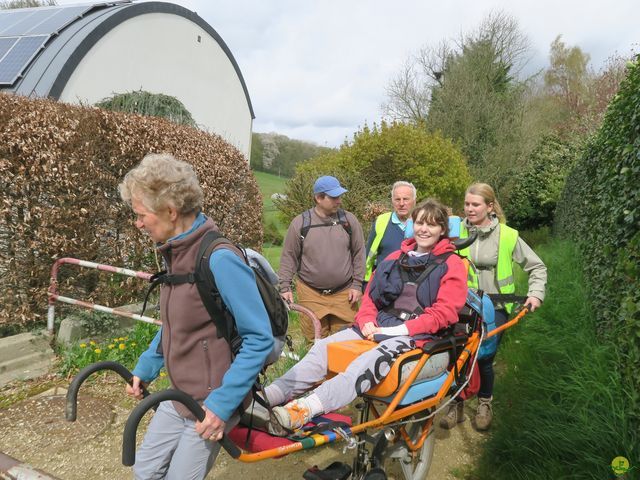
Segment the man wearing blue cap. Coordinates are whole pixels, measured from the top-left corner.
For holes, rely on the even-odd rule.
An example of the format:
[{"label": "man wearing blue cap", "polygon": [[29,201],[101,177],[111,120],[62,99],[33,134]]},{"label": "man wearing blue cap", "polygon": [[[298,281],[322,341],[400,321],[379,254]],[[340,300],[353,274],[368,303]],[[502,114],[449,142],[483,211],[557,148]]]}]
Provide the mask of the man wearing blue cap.
[{"label": "man wearing blue cap", "polygon": [[[284,242],[279,271],[281,296],[288,302],[294,302],[292,289],[294,274],[296,278],[297,302],[313,311],[322,323],[322,338],[352,325],[360,296],[365,269],[364,237],[361,225],[353,214],[340,208],[342,195],[347,191],[334,176],[321,176],[316,180],[313,190],[315,206],[294,218],[290,225]],[[302,332],[309,341],[314,340],[314,330],[310,321],[302,316],[301,323]]]}]

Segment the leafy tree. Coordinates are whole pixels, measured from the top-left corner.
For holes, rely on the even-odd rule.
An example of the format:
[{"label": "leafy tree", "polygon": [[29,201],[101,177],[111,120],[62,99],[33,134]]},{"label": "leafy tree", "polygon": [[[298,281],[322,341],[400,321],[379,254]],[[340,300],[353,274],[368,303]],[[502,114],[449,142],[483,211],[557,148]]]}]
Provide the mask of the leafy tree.
[{"label": "leafy tree", "polygon": [[130,113],[136,113],[149,116],[162,117],[178,124],[196,127],[196,123],[191,114],[182,103],[177,98],[163,94],[156,94],[141,90],[124,93],[115,94],[96,103],[98,107],[113,111],[118,111]]},{"label": "leafy tree", "polygon": [[331,150],[326,147],[321,147],[313,143],[288,138],[287,136],[274,133],[254,133],[252,137],[251,167],[256,170],[272,173],[280,176],[291,177],[294,173],[297,163],[319,155],[324,152]]},{"label": "leafy tree", "polygon": [[387,87],[387,101],[383,106],[385,113],[393,118],[419,123],[431,131],[441,131],[444,136],[454,139],[467,157],[474,177],[491,183],[498,189],[522,156],[522,146],[527,144],[526,135],[522,128],[525,84],[516,78],[526,63],[529,50],[529,40],[521,33],[515,20],[504,13],[495,13],[488,16],[475,31],[462,35],[456,43],[443,41],[435,48],[424,47],[418,55],[409,60],[400,73]]},{"label": "leafy tree", "polygon": [[413,182],[418,191],[418,198],[435,197],[452,207],[461,205],[465,189],[471,180],[464,157],[458,148],[439,133],[429,133],[422,128],[411,124],[382,122],[379,126],[365,127],[354,135],[353,141],[345,144],[338,150],[327,153],[299,165],[294,176],[287,184],[287,198],[278,202],[278,206],[283,215],[283,219],[286,223],[302,211],[313,206],[312,184],[319,175],[335,175],[350,191],[344,198],[344,207],[353,212],[362,220],[369,220],[366,213],[372,210],[370,205],[383,203],[389,206],[391,184],[398,180],[407,180]]},{"label": "leafy tree", "polygon": [[250,165],[253,170],[264,171],[263,157],[264,153],[264,149],[260,134],[256,133],[252,133],[252,140],[250,158]]}]

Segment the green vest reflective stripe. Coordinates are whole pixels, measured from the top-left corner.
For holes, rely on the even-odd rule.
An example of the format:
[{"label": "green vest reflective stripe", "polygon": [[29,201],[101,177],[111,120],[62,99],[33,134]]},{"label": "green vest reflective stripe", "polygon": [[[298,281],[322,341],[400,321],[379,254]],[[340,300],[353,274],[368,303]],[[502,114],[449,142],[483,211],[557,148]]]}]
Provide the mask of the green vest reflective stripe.
[{"label": "green vest reflective stripe", "polygon": [[366,269],[364,278],[364,282],[368,282],[372,274],[377,256],[377,252],[387,227],[391,219],[392,212],[387,212],[378,216],[375,221],[375,235],[366,259]]},{"label": "green vest reflective stripe", "polygon": [[[515,284],[513,270],[513,262],[512,258],[518,238],[518,231],[504,224],[499,224],[498,256],[496,270],[496,280],[498,287],[500,293],[505,294],[515,293]],[[471,266],[468,271],[468,286],[472,288],[478,288],[478,278],[476,270]],[[467,238],[469,234],[464,223],[461,226],[460,238]],[[458,252],[463,256],[465,256],[471,260],[470,253],[470,246]],[[505,307],[510,314],[513,308],[513,304],[506,304]]]}]

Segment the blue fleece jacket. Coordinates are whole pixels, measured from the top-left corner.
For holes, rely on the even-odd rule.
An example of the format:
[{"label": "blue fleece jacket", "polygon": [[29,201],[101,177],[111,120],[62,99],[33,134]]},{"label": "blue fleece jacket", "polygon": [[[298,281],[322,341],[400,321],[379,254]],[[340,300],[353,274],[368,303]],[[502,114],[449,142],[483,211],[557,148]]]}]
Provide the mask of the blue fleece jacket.
[{"label": "blue fleece jacket", "polygon": [[[205,406],[221,419],[227,422],[249,391],[273,347],[273,340],[269,318],[257,288],[253,271],[237,255],[226,249],[218,249],[210,256],[210,267],[223,301],[234,317],[239,334],[243,340],[241,348],[222,380],[220,387],[212,391],[204,401]],[[147,350],[141,355],[135,368],[132,373],[147,383],[155,379],[164,365],[164,358],[158,352],[162,331],[161,327]],[[206,216],[200,213],[190,230],[168,240],[169,242],[181,239],[201,226],[206,220]]]}]

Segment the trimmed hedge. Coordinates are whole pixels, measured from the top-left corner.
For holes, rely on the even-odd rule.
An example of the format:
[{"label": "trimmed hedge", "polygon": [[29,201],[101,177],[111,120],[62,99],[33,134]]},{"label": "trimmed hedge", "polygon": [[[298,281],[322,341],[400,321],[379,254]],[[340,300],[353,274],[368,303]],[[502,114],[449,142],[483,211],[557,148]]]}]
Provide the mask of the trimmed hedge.
[{"label": "trimmed hedge", "polygon": [[[204,209],[231,239],[260,249],[262,238],[260,193],[247,161],[239,151],[217,136],[157,118],[68,105],[47,100],[34,100],[7,94],[0,95],[0,215],[0,325],[22,324],[45,319],[50,269],[55,259],[66,256],[147,271],[159,269],[150,240],[134,229],[132,212],[119,198],[117,186],[125,174],[148,153],[168,152],[192,164],[198,173],[205,195]],[[64,268],[61,277],[64,283],[73,274],[74,285],[82,285],[81,289],[71,291],[63,285],[61,293],[111,305],[117,305],[140,299],[140,293],[147,286],[139,281],[98,274],[95,270]]]},{"label": "trimmed hedge", "polygon": [[557,229],[560,234],[571,237],[578,243],[583,259],[585,278],[590,288],[590,297],[600,336],[618,347],[621,355],[620,371],[631,387],[629,416],[636,431],[640,430],[640,56],[628,64],[628,75],[608,108],[603,125],[569,175],[557,212]]}]

